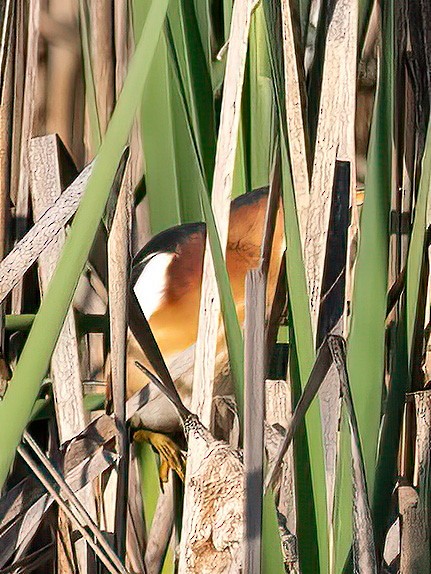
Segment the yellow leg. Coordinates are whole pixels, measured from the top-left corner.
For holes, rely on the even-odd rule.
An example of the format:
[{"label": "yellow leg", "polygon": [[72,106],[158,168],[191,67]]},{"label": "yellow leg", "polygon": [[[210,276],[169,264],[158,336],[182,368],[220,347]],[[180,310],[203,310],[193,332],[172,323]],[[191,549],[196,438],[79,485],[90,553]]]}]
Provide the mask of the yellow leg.
[{"label": "yellow leg", "polygon": [[148,442],[154,447],[159,454],[161,459],[161,463],[159,469],[159,477],[162,483],[166,483],[168,480],[168,474],[170,468],[177,473],[181,480],[184,481],[185,459],[178,445],[167,436],[163,434],[141,429],[136,431],[133,436],[133,439],[137,442]]}]

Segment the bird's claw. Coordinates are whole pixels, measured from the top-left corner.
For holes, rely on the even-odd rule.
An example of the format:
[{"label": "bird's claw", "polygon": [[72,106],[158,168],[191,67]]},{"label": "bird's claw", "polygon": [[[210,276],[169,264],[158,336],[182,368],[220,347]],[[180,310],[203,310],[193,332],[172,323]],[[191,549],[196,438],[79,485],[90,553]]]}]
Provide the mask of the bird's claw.
[{"label": "bird's claw", "polygon": [[185,458],[179,446],[167,436],[163,434],[142,429],[136,431],[133,436],[133,439],[137,442],[149,442],[155,450],[159,453],[160,457],[159,478],[162,485],[168,481],[169,468],[175,471],[182,481],[184,481],[185,469]]}]

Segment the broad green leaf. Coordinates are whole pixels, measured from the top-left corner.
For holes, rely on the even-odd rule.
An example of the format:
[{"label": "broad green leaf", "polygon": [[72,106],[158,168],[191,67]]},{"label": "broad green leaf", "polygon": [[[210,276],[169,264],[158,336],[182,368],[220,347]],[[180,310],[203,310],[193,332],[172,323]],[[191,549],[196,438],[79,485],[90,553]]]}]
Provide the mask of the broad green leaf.
[{"label": "broad green leaf", "polygon": [[[328,542],[326,504],[326,487],[320,412],[318,403],[316,400],[310,407],[305,418],[306,423],[297,440],[296,454],[297,458],[297,471],[299,548],[302,572],[305,574],[329,572]],[[292,373],[297,398],[299,389],[297,382],[303,390],[312,369],[315,357],[305,274],[299,230],[289,163],[283,139],[281,143],[282,149],[283,198],[285,219],[286,249],[286,260],[288,293],[293,330],[294,350],[298,371]],[[318,557],[309,549],[317,547]],[[316,523],[316,531],[312,526]]]},{"label": "broad green leaf", "polygon": [[245,147],[244,124],[243,117],[240,121],[237,146],[235,161],[232,189],[232,199],[247,192],[249,190],[247,162],[247,156]]},{"label": "broad green leaf", "polygon": [[141,478],[141,488],[144,506],[144,513],[147,532],[151,526],[152,521],[154,517],[157,505],[160,489],[158,470],[155,453],[149,443],[145,442],[141,443],[135,443],[136,451],[136,455],[139,463]]},{"label": "broad green leaf", "polygon": [[196,135],[197,142],[206,177],[207,184],[210,189],[214,164],[216,135],[215,134],[215,116],[211,80],[205,60],[205,55],[201,43],[196,15],[193,6],[189,1],[181,0],[171,0],[171,4],[168,14],[168,37],[171,48],[171,55],[175,60],[188,109],[193,131]]},{"label": "broad green leaf", "polygon": [[[176,176],[179,192],[178,201],[181,217],[181,222],[194,222],[203,220],[203,214],[200,201],[200,195],[199,190],[203,184],[202,179],[202,169],[195,152],[194,145],[190,130],[189,119],[185,111],[180,97],[178,91],[178,86],[173,77],[175,72],[170,72],[171,82],[170,88],[171,92],[171,106],[172,114],[175,119],[173,126],[174,133],[171,136],[173,143],[176,165]],[[150,208],[153,201],[152,210],[157,211],[163,209],[162,198],[158,196],[150,195]]]},{"label": "broad green leaf", "polygon": [[364,39],[366,34],[370,16],[374,3],[372,0],[359,0],[358,6],[359,10],[358,15],[358,38],[360,50],[363,45]]},{"label": "broad green leaf", "polygon": [[430,199],[431,189],[431,121],[429,124],[424,155],[422,162],[422,169],[418,195],[415,207],[413,224],[407,262],[406,292],[407,312],[407,329],[408,351],[411,361],[411,356],[415,326],[418,300],[420,289],[420,282],[427,228],[430,223],[429,218]]},{"label": "broad green leaf", "polygon": [[266,37],[266,30],[263,6],[259,4],[255,10],[252,18],[249,38],[248,87],[249,98],[247,110],[243,110],[243,114],[248,113],[247,129],[249,142],[248,151],[249,180],[251,189],[255,189],[268,185],[271,170],[276,138],[274,97],[271,76],[271,68]]},{"label": "broad green leaf", "polygon": [[143,148],[145,161],[145,176],[146,188],[149,199],[150,219],[152,232],[155,233],[182,222],[182,217],[180,199],[181,192],[177,170],[176,151],[174,137],[175,124],[176,120],[172,104],[171,75],[168,50],[165,38],[163,34],[159,40],[142,100],[141,109],[141,124]]},{"label": "broad green leaf", "polygon": [[205,56],[208,71],[211,69],[212,55],[212,34],[213,36],[211,17],[211,0],[193,0],[196,18],[202,45]]},{"label": "broad green leaf", "polygon": [[279,534],[274,498],[271,492],[263,496],[263,515],[262,546],[262,574],[282,574],[285,572],[283,556],[281,549],[281,542]]},{"label": "broad green leaf", "polygon": [[[161,491],[157,464],[155,454],[148,443],[136,443],[136,455],[139,462],[140,470],[142,496],[146,529],[148,535],[156,510],[158,501]],[[171,574],[174,569],[174,561],[169,545],[166,553],[161,574]]]},{"label": "broad green leaf", "polygon": [[[356,265],[355,282],[352,304],[352,319],[348,345],[348,366],[357,417],[362,440],[369,487],[372,493],[373,488],[378,429],[380,424],[380,401],[384,368],[384,349],[387,294],[390,202],[392,182],[393,108],[393,57],[390,43],[393,39],[392,34],[384,46],[381,72],[372,124],[365,189],[365,196],[360,225],[360,240]],[[386,10],[391,2],[385,2]]]},{"label": "broad green leaf", "polygon": [[309,20],[310,10],[311,4],[311,0],[295,0],[294,4],[296,4],[296,13],[298,17],[300,27],[301,41],[301,45],[305,46],[307,32]]},{"label": "broad green leaf", "polygon": [[214,96],[220,91],[223,80],[226,59],[223,57],[219,60],[217,56],[219,52],[225,44],[225,33],[223,13],[223,4],[221,0],[216,2],[212,0],[194,0],[195,12],[202,43]]},{"label": "broad green leaf", "polygon": [[[172,0],[168,12],[168,17],[163,36],[159,42],[142,103],[142,133],[145,161],[145,180],[149,200],[151,225],[154,233],[178,223],[202,219],[198,192],[199,178],[195,171],[195,152],[190,137],[190,126],[195,136],[199,160],[203,166],[207,185],[211,184],[215,150],[214,108],[211,81],[206,63],[193,4],[184,0]],[[146,14],[139,5],[137,12],[140,22],[145,21]],[[135,35],[140,33],[136,17]]]},{"label": "broad green leaf", "polygon": [[225,41],[227,42],[229,37],[230,31],[232,12],[233,4],[233,0],[222,0],[223,8],[224,23],[225,37]]},{"label": "broad green leaf", "polygon": [[[392,177],[394,86],[394,71],[393,5],[389,0],[382,4],[383,16],[383,35],[381,68],[372,123],[365,186],[365,197],[360,224],[360,239],[357,257],[352,305],[351,327],[348,342],[347,361],[353,400],[356,412],[365,466],[368,489],[372,501],[375,487],[377,449],[381,419],[381,402],[385,362],[385,326],[388,282],[389,232]],[[351,545],[351,508],[345,503],[346,487],[341,486],[339,530],[339,547],[337,555],[340,568],[346,559]]]}]

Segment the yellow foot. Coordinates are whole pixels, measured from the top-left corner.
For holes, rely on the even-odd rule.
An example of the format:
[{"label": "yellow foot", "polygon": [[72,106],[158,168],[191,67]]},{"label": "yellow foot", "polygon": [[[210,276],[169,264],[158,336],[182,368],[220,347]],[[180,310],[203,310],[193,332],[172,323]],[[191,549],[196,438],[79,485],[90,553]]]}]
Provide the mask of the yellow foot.
[{"label": "yellow foot", "polygon": [[136,442],[148,442],[154,447],[159,454],[161,459],[161,463],[159,469],[159,476],[161,483],[166,483],[168,480],[168,475],[170,467],[176,472],[182,481],[184,481],[185,463],[185,458],[178,445],[167,436],[163,434],[141,429],[134,433],[133,438]]}]

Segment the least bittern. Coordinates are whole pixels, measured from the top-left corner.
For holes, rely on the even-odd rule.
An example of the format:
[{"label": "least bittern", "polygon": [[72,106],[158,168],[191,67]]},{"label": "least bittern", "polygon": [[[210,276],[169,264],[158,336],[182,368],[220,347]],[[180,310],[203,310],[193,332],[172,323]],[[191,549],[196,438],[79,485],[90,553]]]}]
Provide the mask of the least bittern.
[{"label": "least bittern", "polygon": [[[139,328],[139,313],[143,313],[147,319],[164,359],[168,366],[182,353],[196,342],[197,337],[203,263],[207,227],[202,222],[176,226],[160,233],[149,241],[145,247],[134,258],[131,275],[131,288],[138,304],[132,308],[134,334]],[[226,263],[239,321],[242,326],[244,319],[245,295],[245,279],[247,271],[259,265],[268,197],[268,188],[261,188],[236,198],[231,206],[226,257]],[[178,448],[172,440],[163,433],[177,432],[181,428],[179,415],[161,390],[151,385],[148,394],[148,403],[132,418],[132,425],[141,429],[134,434],[135,440],[148,440],[160,453],[162,462],[160,474],[162,480],[166,480],[169,466],[173,468],[181,475],[182,459]],[[148,384],[149,380],[141,370],[135,366],[136,361],[149,366],[144,353],[132,331],[128,341],[127,370],[128,397]],[[276,224],[267,287],[267,301],[269,306],[274,298],[284,247],[282,216],[279,208]],[[230,392],[223,328],[220,326],[215,381],[215,392],[222,395]],[[180,397],[186,406],[190,405],[192,381],[190,376],[178,376],[175,381]]]}]

